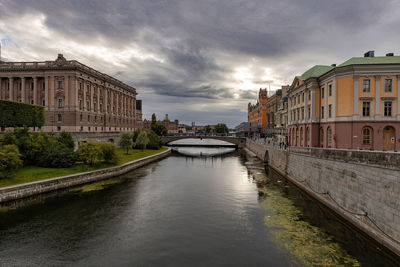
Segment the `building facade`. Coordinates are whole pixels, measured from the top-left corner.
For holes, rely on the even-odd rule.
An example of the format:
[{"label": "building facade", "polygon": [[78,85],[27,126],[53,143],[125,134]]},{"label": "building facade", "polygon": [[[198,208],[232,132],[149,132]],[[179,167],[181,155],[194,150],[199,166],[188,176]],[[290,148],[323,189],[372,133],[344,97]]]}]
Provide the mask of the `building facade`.
[{"label": "building facade", "polygon": [[254,132],[260,131],[265,133],[267,129],[267,106],[266,106],[268,98],[268,92],[266,88],[264,89],[260,88],[259,91],[258,100],[257,98],[257,103],[255,104],[248,103],[248,122],[256,122],[258,126],[259,130],[253,129]]},{"label": "building facade", "polygon": [[[180,128],[179,126],[179,122],[178,120],[170,121],[168,117],[168,114],[166,114],[165,118],[161,122],[159,119],[158,123],[162,124],[167,130],[169,135],[170,134],[175,134],[179,133]],[[146,129],[151,129],[151,120],[149,120],[145,119],[143,122],[143,128]]]},{"label": "building facade", "polygon": [[35,62],[0,62],[0,95],[1,99],[45,106],[45,124],[41,130],[48,132],[60,131],[77,132],[103,132],[133,130],[141,125],[141,106],[137,111],[136,89],[116,79],[87,66],[75,60],[66,60],[60,53],[55,61]]},{"label": "building facade", "polygon": [[276,117],[275,124],[276,124],[275,129],[277,140],[278,143],[287,144],[288,142],[287,125],[288,127],[288,91],[290,87],[291,86],[282,86],[281,91],[281,100],[279,104],[278,109],[276,113]]},{"label": "building facade", "polygon": [[288,94],[289,118],[288,128],[290,144],[296,146],[308,146],[328,148],[349,149],[382,150],[398,151],[400,147],[400,57],[390,53],[385,56],[375,57],[373,51],[369,51],[362,57],[354,57],[339,65],[325,66],[317,65],[307,71],[301,76],[295,77]]}]

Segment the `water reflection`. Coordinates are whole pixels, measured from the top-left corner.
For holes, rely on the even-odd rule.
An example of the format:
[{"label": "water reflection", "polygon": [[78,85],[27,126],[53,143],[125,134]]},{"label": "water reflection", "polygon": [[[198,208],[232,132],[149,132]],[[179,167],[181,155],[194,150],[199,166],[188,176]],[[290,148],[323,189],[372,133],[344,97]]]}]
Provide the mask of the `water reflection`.
[{"label": "water reflection", "polygon": [[235,148],[210,148],[192,147],[172,147],[172,150],[176,152],[186,156],[199,157],[210,157],[222,155],[231,153],[235,151]]}]

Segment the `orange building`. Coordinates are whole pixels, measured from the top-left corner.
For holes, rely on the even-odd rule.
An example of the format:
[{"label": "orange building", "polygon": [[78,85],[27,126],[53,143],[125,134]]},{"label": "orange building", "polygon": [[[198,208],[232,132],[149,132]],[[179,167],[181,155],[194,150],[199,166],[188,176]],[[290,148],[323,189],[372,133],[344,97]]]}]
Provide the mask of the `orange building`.
[{"label": "orange building", "polygon": [[261,130],[262,132],[266,132],[267,128],[267,106],[268,94],[267,89],[263,89],[259,88],[259,94],[257,102],[254,106],[250,102],[248,105],[248,122],[256,122],[258,126],[259,129],[254,129],[251,131]]},{"label": "orange building", "polygon": [[289,120],[288,124],[289,144],[296,146],[308,146],[328,148],[350,149],[387,150],[400,150],[400,56],[394,56],[392,52],[385,56],[375,57],[373,51],[369,51],[362,57],[354,57],[337,66],[335,65],[327,66],[317,65],[308,70],[302,75],[295,78],[288,92]]}]

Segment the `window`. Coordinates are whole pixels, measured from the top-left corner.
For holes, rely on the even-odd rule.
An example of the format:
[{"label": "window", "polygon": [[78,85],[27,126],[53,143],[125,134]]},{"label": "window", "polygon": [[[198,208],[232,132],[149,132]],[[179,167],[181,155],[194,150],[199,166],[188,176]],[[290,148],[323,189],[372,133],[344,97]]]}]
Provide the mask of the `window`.
[{"label": "window", "polygon": [[302,108],[301,111],[301,119],[304,120],[304,116],[305,112],[304,114],[304,108]]},{"label": "window", "polygon": [[58,114],[58,121],[61,122],[62,120],[62,115],[60,114]]},{"label": "window", "polygon": [[384,91],[387,92],[392,92],[392,79],[385,79],[385,87]]},{"label": "window", "polygon": [[332,96],[332,84],[329,84],[328,87],[328,95],[331,96]]},{"label": "window", "polygon": [[312,100],[311,99],[311,90],[308,90],[308,101]]},{"label": "window", "polygon": [[327,135],[328,147],[331,147],[332,143],[332,131],[330,127],[328,127],[327,131]]},{"label": "window", "polygon": [[321,110],[321,119],[324,119],[324,108],[322,105]]},{"label": "window", "polygon": [[384,102],[384,116],[389,117],[393,116],[392,115],[392,102],[388,101],[390,102]]},{"label": "window", "polygon": [[308,116],[307,116],[309,120],[311,117],[311,109],[309,105],[308,107]]},{"label": "window", "polygon": [[82,100],[80,98],[79,103],[79,109],[82,110]]},{"label": "window", "polygon": [[90,110],[90,104],[88,100],[86,103],[86,106],[87,110]]},{"label": "window", "polygon": [[31,91],[35,90],[34,89],[34,83],[32,81],[31,86]]},{"label": "window", "polygon": [[363,79],[363,92],[366,93],[368,92],[369,94],[370,90],[370,79]]},{"label": "window", "polygon": [[88,115],[88,122],[90,122],[90,115]]},{"label": "window", "polygon": [[306,94],[302,93],[302,103],[304,103],[304,99],[305,95]]},{"label": "window", "polygon": [[88,84],[87,87],[86,91],[88,94],[90,90],[90,86]]},{"label": "window", "polygon": [[60,80],[58,82],[58,89],[62,89],[63,87],[63,82],[64,81]]},{"label": "window", "polygon": [[45,100],[43,100],[42,103],[43,106],[45,106]]},{"label": "window", "polygon": [[34,100],[31,100],[31,104],[33,105],[34,104]]},{"label": "window", "polygon": [[95,116],[94,119],[94,123],[98,122],[97,121],[97,116]]},{"label": "window", "polygon": [[63,99],[58,99],[58,107],[61,108],[63,107]]},{"label": "window", "polygon": [[323,100],[324,96],[324,87],[322,87],[321,90],[321,97]]},{"label": "window", "polygon": [[57,131],[61,131],[61,126],[57,126]]},{"label": "window", "polygon": [[362,107],[362,116],[368,117],[369,115],[370,117],[370,102],[363,102]]},{"label": "window", "polygon": [[95,101],[94,106],[94,110],[96,113],[97,109],[97,103]]},{"label": "window", "polygon": [[103,112],[102,104],[100,102],[99,109],[100,107],[100,112]]},{"label": "window", "polygon": [[333,105],[329,104],[328,109],[328,117],[331,118],[332,116],[332,106]]},{"label": "window", "polygon": [[79,82],[79,91],[83,90],[82,89],[82,84],[83,83]]},{"label": "window", "polygon": [[81,123],[83,119],[83,115],[81,114],[80,114],[80,119]]},{"label": "window", "polygon": [[371,132],[370,128],[367,127],[362,130],[362,141],[364,145],[370,145],[371,143]]}]

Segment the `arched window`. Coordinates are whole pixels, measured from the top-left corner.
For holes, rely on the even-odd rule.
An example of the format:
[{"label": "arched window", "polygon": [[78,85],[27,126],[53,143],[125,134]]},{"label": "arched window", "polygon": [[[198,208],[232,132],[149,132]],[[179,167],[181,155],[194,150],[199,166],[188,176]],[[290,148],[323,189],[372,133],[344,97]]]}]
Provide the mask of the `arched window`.
[{"label": "arched window", "polygon": [[320,146],[323,147],[324,147],[324,132],[323,128],[320,128]]},{"label": "arched window", "polygon": [[309,145],[307,146],[311,146],[310,141],[310,136],[311,134],[310,129],[311,128],[307,127],[306,134],[306,146]]},{"label": "arched window", "polygon": [[372,133],[371,128],[367,127],[364,127],[362,130],[362,139],[363,145],[371,145]]},{"label": "arched window", "polygon": [[328,127],[327,130],[327,135],[328,147],[330,148],[332,145],[332,131],[330,127]]}]

